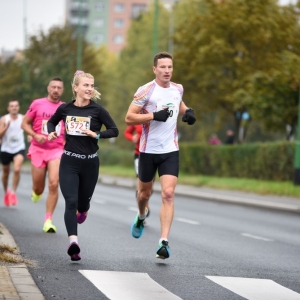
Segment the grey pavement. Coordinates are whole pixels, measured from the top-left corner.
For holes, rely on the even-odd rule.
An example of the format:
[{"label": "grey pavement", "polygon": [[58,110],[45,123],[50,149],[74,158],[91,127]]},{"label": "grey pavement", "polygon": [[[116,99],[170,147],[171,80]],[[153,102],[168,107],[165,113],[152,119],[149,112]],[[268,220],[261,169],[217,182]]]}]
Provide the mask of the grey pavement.
[{"label": "grey pavement", "polygon": [[[198,199],[209,201],[217,201],[227,203],[251,206],[300,213],[300,198],[268,195],[260,195],[252,193],[246,193],[237,191],[221,190],[203,187],[198,187],[178,184],[176,188],[176,195],[189,196]],[[13,300],[22,299],[39,300],[44,298],[32,278],[25,263],[14,265],[0,264],[0,299],[6,299]],[[127,178],[110,176],[100,174],[99,179],[99,183],[107,185],[119,186],[131,188],[135,187],[136,182],[135,178]],[[0,244],[5,244],[18,249],[13,238],[4,226],[0,222]],[[154,182],[154,191],[160,192],[161,190],[159,182]],[[23,172],[30,172],[30,166],[23,166]]]}]

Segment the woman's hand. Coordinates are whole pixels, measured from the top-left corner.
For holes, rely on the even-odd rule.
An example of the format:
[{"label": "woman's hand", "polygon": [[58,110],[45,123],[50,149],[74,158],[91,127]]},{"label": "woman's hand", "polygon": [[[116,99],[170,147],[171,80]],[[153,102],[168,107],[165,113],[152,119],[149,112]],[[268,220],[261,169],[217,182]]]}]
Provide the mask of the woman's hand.
[{"label": "woman's hand", "polygon": [[82,133],[85,134],[90,137],[94,138],[98,137],[97,136],[96,132],[94,132],[90,130],[82,130]]},{"label": "woman's hand", "polygon": [[49,134],[48,135],[48,140],[51,141],[52,141],[57,138],[57,134],[55,131]]}]

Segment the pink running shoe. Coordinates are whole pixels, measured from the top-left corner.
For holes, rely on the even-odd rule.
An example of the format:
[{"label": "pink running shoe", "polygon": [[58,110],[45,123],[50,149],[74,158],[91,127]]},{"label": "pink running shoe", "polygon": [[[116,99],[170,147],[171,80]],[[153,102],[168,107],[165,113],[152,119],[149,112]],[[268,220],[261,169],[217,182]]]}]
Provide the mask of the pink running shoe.
[{"label": "pink running shoe", "polygon": [[77,211],[76,213],[77,217],[77,223],[80,224],[81,224],[86,220],[88,212],[85,212],[81,213]]},{"label": "pink running shoe", "polygon": [[81,260],[80,252],[80,248],[78,244],[75,242],[74,242],[70,244],[68,249],[67,252],[69,256],[70,256],[72,261],[77,261]]},{"label": "pink running shoe", "polygon": [[9,204],[14,206],[18,204],[18,202],[17,197],[15,193],[10,193],[9,198],[10,202],[11,203]]},{"label": "pink running shoe", "polygon": [[10,191],[11,190],[7,189],[7,193],[5,193],[4,197],[4,201],[3,199],[4,202],[5,207],[6,206],[10,206]]}]

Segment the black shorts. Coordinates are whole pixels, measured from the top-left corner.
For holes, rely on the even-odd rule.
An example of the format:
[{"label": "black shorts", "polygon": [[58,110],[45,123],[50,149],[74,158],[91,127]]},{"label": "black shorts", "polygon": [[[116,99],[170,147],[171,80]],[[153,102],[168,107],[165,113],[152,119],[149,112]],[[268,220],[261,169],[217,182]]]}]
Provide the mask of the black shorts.
[{"label": "black shorts", "polygon": [[159,177],[163,175],[172,175],[178,177],[179,171],[179,151],[175,151],[168,153],[162,154],[158,154],[140,153],[139,162],[139,179],[143,182],[148,182],[152,181],[157,170]]},{"label": "black shorts", "polygon": [[19,154],[23,155],[24,158],[25,156],[25,150],[21,150],[15,153],[1,152],[1,157],[0,157],[2,165],[8,165],[12,162],[13,162],[14,157]]}]

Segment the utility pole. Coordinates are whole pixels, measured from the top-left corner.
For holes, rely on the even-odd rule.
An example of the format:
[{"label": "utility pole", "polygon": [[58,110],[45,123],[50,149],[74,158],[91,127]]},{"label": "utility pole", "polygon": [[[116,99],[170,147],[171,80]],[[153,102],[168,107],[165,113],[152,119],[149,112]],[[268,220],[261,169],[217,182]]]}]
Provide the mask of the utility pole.
[{"label": "utility pole", "polygon": [[155,56],[158,51],[158,21],[159,11],[158,0],[155,0],[154,5],[154,17],[153,34],[153,56]]},{"label": "utility pole", "polygon": [[83,24],[82,15],[83,8],[82,10],[82,0],[80,0],[78,3],[78,15],[77,34],[77,70],[81,70],[82,66],[82,29]]},{"label": "utility pole", "polygon": [[298,125],[296,131],[296,147],[294,165],[295,170],[294,177],[294,185],[300,185],[300,84],[299,86],[299,92],[298,111]]},{"label": "utility pole", "polygon": [[26,0],[23,0],[23,27],[24,45],[23,53],[22,70],[22,77],[23,83],[24,85],[27,81],[27,64],[26,60],[27,60],[26,56],[27,44],[27,5]]}]

